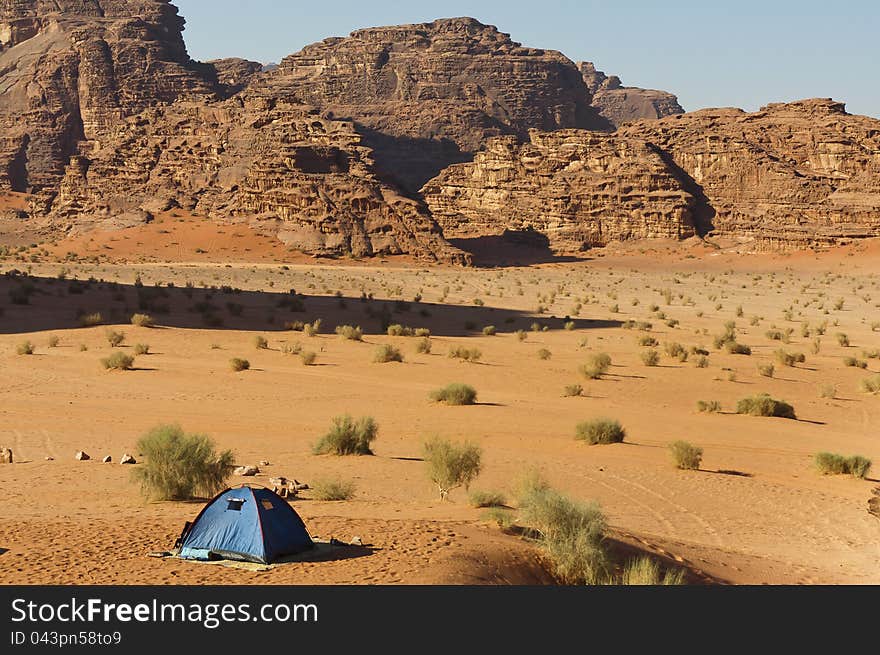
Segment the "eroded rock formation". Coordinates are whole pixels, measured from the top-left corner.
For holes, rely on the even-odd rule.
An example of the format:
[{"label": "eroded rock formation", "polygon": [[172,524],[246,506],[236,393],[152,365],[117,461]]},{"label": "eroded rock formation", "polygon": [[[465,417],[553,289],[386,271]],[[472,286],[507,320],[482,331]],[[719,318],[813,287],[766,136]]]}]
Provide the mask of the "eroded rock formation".
[{"label": "eroded rock formation", "polygon": [[850,237],[880,236],[880,120],[847,114],[843,104],[827,99],[814,99],[784,104],[771,104],[752,114],[735,109],[704,110],[651,122],[641,122],[623,127],[618,133],[629,138],[643,139],[661,149],[670,166],[678,169],[683,186],[698,198],[697,219],[700,229],[730,236],[755,238],[764,245],[785,247],[828,244]]},{"label": "eroded rock formation", "polygon": [[679,104],[676,96],[665,91],[623,86],[619,77],[615,75],[608,76],[603,72],[597,70],[592,62],[582,62],[578,65],[587,87],[592,95],[592,103],[601,115],[615,126],[619,126],[624,123],[642,119],[651,120],[684,113],[684,109]]},{"label": "eroded rock formation", "polygon": [[548,236],[551,248],[558,251],[580,251],[612,241],[639,238],[685,238],[694,234],[691,215],[694,198],[682,188],[659,154],[640,139],[580,130],[561,130],[553,132],[531,131],[529,143],[521,144],[513,137],[501,137],[490,140],[473,162],[451,166],[424,187],[423,195],[448,237],[470,237],[514,231],[533,230]]},{"label": "eroded rock formation", "polygon": [[331,38],[310,46],[284,59],[271,82],[278,90],[325,109],[336,116],[351,119],[363,128],[367,143],[374,148],[380,168],[411,193],[449,164],[469,160],[488,138],[511,133],[525,139],[529,129],[552,130],[562,128],[612,129],[590,106],[590,95],[575,64],[558,52],[524,47],[496,29],[469,18],[454,18],[420,24],[357,30],[346,38]]}]

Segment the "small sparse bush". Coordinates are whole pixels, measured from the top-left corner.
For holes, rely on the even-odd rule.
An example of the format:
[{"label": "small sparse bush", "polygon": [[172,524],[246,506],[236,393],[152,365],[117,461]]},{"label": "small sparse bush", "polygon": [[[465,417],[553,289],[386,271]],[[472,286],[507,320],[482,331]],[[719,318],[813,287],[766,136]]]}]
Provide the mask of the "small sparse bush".
[{"label": "small sparse bush", "polygon": [[850,356],[846,356],[843,360],[844,365],[848,367],[854,367],[864,369],[866,369],[868,365],[868,362],[864,360],[859,360],[858,358]]},{"label": "small sparse bush", "polygon": [[347,340],[358,341],[362,341],[363,333],[361,328],[348,325],[344,325],[340,326],[337,326],[335,330],[336,334]]},{"label": "small sparse bush", "polygon": [[698,400],[697,403],[697,408],[699,412],[704,413],[719,413],[722,408],[721,402],[713,400],[712,401]]},{"label": "small sparse bush", "polygon": [[488,336],[495,336],[497,332],[496,327],[493,325],[489,325],[484,327],[482,331],[483,335]]},{"label": "small sparse bush", "polygon": [[49,338],[48,343],[48,347],[50,348],[54,348],[58,347],[59,343],[60,340],[58,336],[53,335]]},{"label": "small sparse bush", "polygon": [[819,387],[819,394],[821,398],[831,399],[835,398],[837,393],[837,389],[836,385],[832,384],[824,384]]},{"label": "small sparse bush", "polygon": [[117,347],[121,345],[124,341],[125,337],[124,333],[110,330],[106,334],[106,338],[111,347]]},{"label": "small sparse bush", "polygon": [[576,427],[576,439],[586,441],[591,445],[602,444],[609,444],[623,442],[625,435],[625,430],[618,421],[603,418],[599,418],[579,423]]},{"label": "small sparse bush", "polygon": [[847,335],[843,333],[836,333],[835,337],[839,345],[843,347],[849,347],[850,343],[849,339]]},{"label": "small sparse bush", "polygon": [[414,335],[413,329],[399,324],[393,324],[388,326],[386,332],[388,336],[396,336],[409,337]]},{"label": "small sparse bush", "polygon": [[311,486],[312,495],[316,500],[323,501],[343,501],[351,499],[354,495],[356,490],[356,484],[352,481],[345,481],[338,479],[320,479]]},{"label": "small sparse bush", "polygon": [[450,491],[462,486],[467,490],[470,484],[480,473],[482,466],[481,460],[482,454],[480,447],[467,442],[456,444],[450,441],[436,437],[424,443],[423,452],[423,458],[427,466],[429,479],[438,487],[441,500],[447,499]]},{"label": "small sparse bush", "polygon": [[660,356],[657,350],[651,349],[642,352],[640,356],[644,365],[650,367],[654,367],[658,365],[660,360]]},{"label": "small sparse bush", "polygon": [[598,353],[590,356],[585,364],[580,367],[580,371],[587,379],[599,379],[607,372],[611,365],[612,361],[610,356],[605,353]]},{"label": "small sparse bush", "polygon": [[724,345],[726,352],[732,354],[747,355],[751,355],[751,350],[749,346],[742,344],[740,344],[735,341],[727,341]]},{"label": "small sparse bush", "polygon": [[658,342],[655,338],[648,335],[645,335],[638,338],[637,342],[639,346],[646,347],[654,347],[658,345]]},{"label": "small sparse bush", "polygon": [[233,371],[237,372],[241,372],[250,369],[250,364],[248,360],[240,358],[234,358],[230,360],[230,365]]},{"label": "small sparse bush", "polygon": [[158,500],[183,500],[193,498],[197,493],[209,498],[225,487],[234,462],[233,453],[228,450],[217,453],[213,441],[205,435],[185,434],[179,425],[162,425],[151,430],[138,441],[137,450],[144,455],[145,463],[134,469],[133,476],[140,484],[146,497]]},{"label": "small sparse bush", "polygon": [[281,348],[281,353],[288,355],[299,355],[302,351],[302,345],[298,342],[290,344],[283,344]]},{"label": "small sparse bush", "polygon": [[700,355],[692,360],[694,364],[697,368],[707,368],[709,365],[709,358],[704,355]]},{"label": "small sparse bush", "polygon": [[477,397],[477,393],[475,389],[469,385],[458,383],[452,383],[441,389],[433,391],[429,396],[433,401],[455,406],[468,405],[473,405]]},{"label": "small sparse bush", "polygon": [[130,320],[132,325],[149,328],[154,327],[154,320],[150,315],[141,313],[136,313],[132,315]]},{"label": "small sparse bush", "polygon": [[684,570],[680,569],[668,569],[662,573],[656,561],[645,556],[630,561],[626,566],[620,580],[620,585],[637,586],[641,585],[652,586],[676,586],[685,584]]},{"label": "small sparse bush", "polygon": [[308,366],[312,366],[316,363],[317,355],[314,351],[306,351],[304,350],[299,353],[300,359],[303,365]]},{"label": "small sparse bush", "polygon": [[32,355],[35,350],[35,345],[30,341],[26,341],[21,343],[16,347],[16,351],[18,355]]},{"label": "small sparse bush", "polygon": [[777,417],[791,419],[796,419],[794,408],[789,404],[783,401],[776,400],[765,394],[759,394],[755,396],[741,399],[737,404],[736,409],[736,413],[765,417]]},{"label": "small sparse bush", "polygon": [[79,317],[80,324],[84,327],[93,327],[102,324],[104,321],[103,317],[101,313],[95,312],[97,313],[84,314]]},{"label": "small sparse bush", "polygon": [[374,354],[373,363],[403,362],[404,358],[403,355],[399,349],[389,344],[382,344],[377,347]]},{"label": "small sparse bush", "polygon": [[520,329],[515,332],[517,339],[521,342],[526,340],[528,336],[528,333],[524,330]]},{"label": "small sparse bush", "polygon": [[802,353],[792,353],[788,352],[783,349],[777,349],[774,353],[775,359],[781,364],[785,366],[792,367],[797,363],[805,363],[805,355]]},{"label": "small sparse bush", "polygon": [[134,351],[135,355],[139,356],[144,355],[149,355],[150,345],[146,344],[139,343],[134,346]]},{"label": "small sparse bush", "polygon": [[430,354],[432,347],[432,342],[430,337],[425,336],[420,339],[416,344],[416,352],[420,354]]},{"label": "small sparse bush", "polygon": [[475,348],[470,349],[459,346],[455,346],[450,349],[448,356],[451,358],[458,359],[467,362],[475,363],[480,360],[482,355],[481,351]]},{"label": "small sparse bush", "polygon": [[134,361],[134,357],[121,351],[116,351],[106,358],[101,359],[101,363],[104,368],[110,370],[131,370]]},{"label": "small sparse bush", "polygon": [[545,348],[537,350],[537,355],[539,359],[544,360],[549,360],[552,356],[551,351]]},{"label": "small sparse bush", "polygon": [[564,387],[563,395],[566,397],[574,397],[581,396],[584,392],[582,385],[578,384],[571,384]]},{"label": "small sparse bush", "polygon": [[699,469],[702,459],[703,449],[682,440],[678,440],[670,444],[669,448],[676,467],[685,470],[695,470]]},{"label": "small sparse bush", "polygon": [[372,455],[371,444],[378,436],[378,424],[370,417],[363,417],[356,421],[349,415],[335,417],[331,428],[315,445],[313,449],[314,454],[356,455]]},{"label": "small sparse bush", "polygon": [[815,462],[816,466],[821,473],[825,475],[830,475],[848,474],[854,477],[862,479],[866,477],[872,465],[872,461],[862,456],[856,455],[847,457],[837,454],[826,452],[820,452],[815,457]]},{"label": "small sparse bush", "polygon": [[502,493],[490,491],[473,491],[469,497],[469,501],[472,507],[478,508],[501,507],[506,506],[506,498]]},{"label": "small sparse bush", "polygon": [[765,377],[772,378],[775,372],[775,366],[771,363],[759,363],[757,367],[758,371],[760,375]]},{"label": "small sparse bush", "polygon": [[263,350],[268,349],[268,342],[266,338],[260,335],[255,335],[253,339],[253,343],[255,348],[259,350]]},{"label": "small sparse bush", "polygon": [[862,392],[876,394],[880,393],[880,374],[861,380],[860,384],[860,388]]}]

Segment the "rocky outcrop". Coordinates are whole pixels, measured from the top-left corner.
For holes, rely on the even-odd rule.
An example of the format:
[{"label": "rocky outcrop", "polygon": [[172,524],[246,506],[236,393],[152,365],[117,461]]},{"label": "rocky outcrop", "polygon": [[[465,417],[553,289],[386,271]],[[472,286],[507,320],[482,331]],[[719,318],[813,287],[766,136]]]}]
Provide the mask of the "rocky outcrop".
[{"label": "rocky outcrop", "polygon": [[334,115],[355,121],[364,131],[366,143],[375,149],[380,169],[412,193],[448,164],[469,160],[488,138],[511,133],[525,139],[529,129],[552,130],[562,128],[611,129],[590,105],[590,95],[575,64],[558,52],[525,47],[511,40],[510,36],[470,18],[452,18],[421,24],[358,30],[346,38],[332,38],[309,46],[283,60],[277,72],[265,82],[278,92],[320,107]]},{"label": "rocky outcrop", "polygon": [[843,104],[827,99],[815,99],[783,104],[771,104],[752,114],[735,109],[711,109],[625,126],[618,131],[622,136],[645,140],[663,151],[667,162],[677,170],[683,186],[698,199],[697,218],[700,231],[755,240],[759,245],[784,248],[828,244],[855,237],[880,236],[880,120],[847,114]]},{"label": "rocky outcrop", "polygon": [[30,192],[32,217],[44,217],[60,230],[75,231],[96,227],[123,227],[147,221],[158,211],[181,206],[220,220],[246,220],[294,247],[315,255],[410,254],[431,260],[466,264],[468,256],[449,245],[422,203],[405,197],[377,177],[371,152],[352,123],[324,117],[295,99],[285,100],[276,85],[252,85],[259,90],[238,92],[258,77],[261,66],[241,60],[224,60],[203,65],[190,61],[181,36],[183,22],[172,5],[161,0],[119,0],[52,2],[37,0],[0,0],[0,25],[15,26],[0,29],[4,45],[0,60],[0,190]]},{"label": "rocky outcrop", "polygon": [[580,62],[578,66],[587,87],[592,95],[592,103],[599,113],[615,126],[641,119],[651,120],[684,113],[684,109],[679,105],[677,97],[669,92],[635,87],[625,87],[617,75],[608,76],[603,72],[597,70],[592,62]]},{"label": "rocky outcrop", "polygon": [[534,231],[547,236],[551,249],[562,252],[578,251],[605,245],[611,241],[638,238],[682,238],[694,235],[691,214],[694,198],[682,188],[660,155],[640,139],[580,130],[563,130],[552,132],[531,131],[529,143],[521,144],[513,137],[491,139],[471,163],[451,166],[422,189],[425,198],[447,237],[471,237],[504,233],[508,231]]}]

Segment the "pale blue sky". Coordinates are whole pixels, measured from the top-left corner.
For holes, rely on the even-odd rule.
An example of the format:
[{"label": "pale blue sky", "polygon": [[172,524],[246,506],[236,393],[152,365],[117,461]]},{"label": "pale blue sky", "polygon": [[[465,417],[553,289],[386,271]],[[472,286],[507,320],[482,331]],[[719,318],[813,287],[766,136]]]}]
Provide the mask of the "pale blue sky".
[{"label": "pale blue sky", "polygon": [[525,45],[559,50],[574,61],[590,60],[607,73],[619,75],[627,85],[664,89],[676,93],[686,110],[717,106],[735,106],[753,110],[768,102],[793,100],[809,97],[830,97],[846,102],[849,112],[880,116],[880,0],[819,1],[815,0],[738,0],[727,2],[689,0],[658,2],[643,0],[594,1],[554,0],[461,2],[443,1],[340,0],[299,2],[276,0],[174,0],[189,23],[184,34],[192,57],[200,60],[236,56],[266,62],[276,61],[308,44],[330,36],[343,36],[361,27],[429,21],[439,17],[470,16],[497,27]]}]

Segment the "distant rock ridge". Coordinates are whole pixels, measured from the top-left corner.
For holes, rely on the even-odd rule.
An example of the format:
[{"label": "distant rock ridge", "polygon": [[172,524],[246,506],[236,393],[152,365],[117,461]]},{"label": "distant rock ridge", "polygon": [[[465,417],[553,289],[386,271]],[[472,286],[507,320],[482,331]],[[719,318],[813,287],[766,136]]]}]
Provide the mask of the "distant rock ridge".
[{"label": "distant rock ridge", "polygon": [[592,95],[592,103],[602,116],[616,126],[632,121],[644,119],[659,119],[667,116],[684,113],[684,109],[679,105],[677,97],[669,92],[635,87],[625,87],[617,75],[608,76],[603,72],[597,70],[592,62],[580,62],[578,66],[583,76],[586,85]]}]

